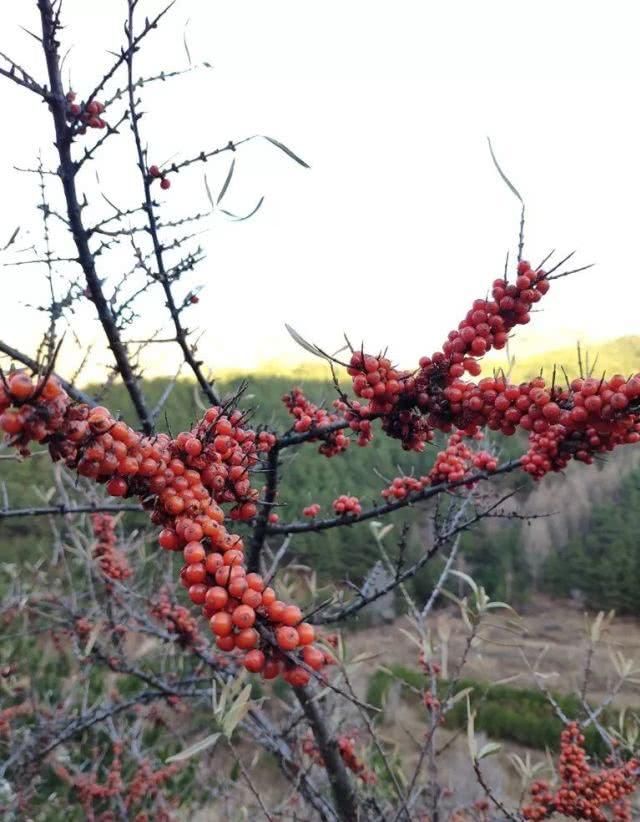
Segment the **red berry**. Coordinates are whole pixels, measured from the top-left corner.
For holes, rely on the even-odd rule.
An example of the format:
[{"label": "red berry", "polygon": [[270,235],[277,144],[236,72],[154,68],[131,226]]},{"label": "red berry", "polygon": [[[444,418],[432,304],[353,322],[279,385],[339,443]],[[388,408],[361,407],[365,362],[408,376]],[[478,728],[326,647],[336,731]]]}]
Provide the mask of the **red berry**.
[{"label": "red berry", "polygon": [[255,649],[249,651],[246,655],[243,663],[245,668],[252,673],[257,673],[263,670],[265,666],[265,656],[262,651]]},{"label": "red berry", "polygon": [[275,634],[277,643],[282,650],[287,651],[295,650],[299,643],[299,638],[296,629],[288,626],[282,626],[277,629]]}]

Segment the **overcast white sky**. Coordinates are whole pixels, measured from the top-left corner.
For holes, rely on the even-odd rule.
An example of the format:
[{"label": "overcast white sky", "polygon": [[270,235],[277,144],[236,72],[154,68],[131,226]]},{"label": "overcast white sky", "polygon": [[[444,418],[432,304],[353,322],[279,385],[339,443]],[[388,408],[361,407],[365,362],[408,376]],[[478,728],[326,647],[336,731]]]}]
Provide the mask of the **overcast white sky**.
[{"label": "overcast white sky", "polygon": [[[550,348],[556,343],[637,333],[640,296],[637,238],[640,219],[640,53],[636,44],[640,21],[637,2],[470,0],[463,2],[247,0],[178,0],[164,27],[150,37],[139,66],[143,74],[185,66],[184,31],[193,61],[209,60],[213,67],[152,89],[145,96],[144,128],[152,159],[180,158],[249,134],[267,134],[282,140],[308,161],[312,169],[302,169],[265,143],[250,143],[237,153],[237,173],[228,194],[227,207],[246,213],[263,194],[266,202],[253,220],[232,224],[219,215],[208,222],[203,241],[209,258],[191,282],[207,285],[189,320],[203,329],[202,352],[211,367],[251,367],[261,360],[299,355],[283,327],[285,321],[327,348],[339,346],[342,330],[371,349],[388,345],[395,360],[407,366],[433,350],[502,269],[506,249],[515,247],[519,206],[495,173],[485,143],[490,134],[502,165],[525,196],[528,211],[526,252],[535,261],[554,248],[563,253],[576,249],[578,263],[597,262],[595,270],[558,283],[522,339]],[[13,172],[13,165],[34,166],[39,148],[51,159],[51,133],[46,111],[36,97],[0,81],[3,127],[0,136],[0,240],[19,224],[38,240],[35,179]],[[125,3],[118,0],[64,0],[71,79],[80,96],[86,94],[122,39]],[[0,325],[3,339],[32,351],[39,318],[22,305],[43,293],[42,269],[1,269]],[[95,176],[91,169],[81,184],[89,197],[100,191],[120,203],[140,201],[126,130]],[[24,61],[38,78],[45,77],[37,44],[18,27],[38,28],[35,0],[1,3],[0,48]],[[202,167],[177,178],[167,196],[167,219],[206,207]],[[174,366],[168,346],[157,346],[147,357],[148,371],[168,371]],[[75,320],[84,343],[99,337],[90,305]],[[206,168],[212,186],[225,178],[228,157]],[[162,301],[150,296],[143,320],[152,328]],[[159,7],[155,0],[140,0],[140,9],[150,15]],[[69,369],[77,351],[67,344],[64,362]],[[112,262],[102,275],[119,273]]]}]

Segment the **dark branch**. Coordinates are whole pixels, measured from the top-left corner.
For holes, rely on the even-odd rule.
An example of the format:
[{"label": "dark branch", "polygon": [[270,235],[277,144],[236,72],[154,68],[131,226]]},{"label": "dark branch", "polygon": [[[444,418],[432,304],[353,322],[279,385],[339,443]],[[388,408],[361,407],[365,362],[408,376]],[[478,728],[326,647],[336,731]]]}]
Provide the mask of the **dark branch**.
[{"label": "dark branch", "polygon": [[269,453],[267,463],[267,482],[263,501],[255,521],[248,556],[248,571],[259,572],[260,556],[267,533],[268,519],[277,495],[279,450],[276,444]]},{"label": "dark branch", "polygon": [[48,515],[68,515],[85,513],[106,512],[116,513],[123,512],[139,512],[143,510],[141,506],[130,504],[108,504],[94,503],[96,504],[74,505],[61,504],[53,506],[24,508],[20,509],[0,509],[0,522],[4,519]]},{"label": "dark branch", "polygon": [[358,808],[355,793],[336,741],[328,733],[326,718],[322,716],[317,702],[305,688],[294,688],[296,695],[313,733],[317,745],[322,756],[339,817],[344,822],[358,822]]},{"label": "dark branch", "polygon": [[462,480],[448,483],[443,483],[433,486],[428,486],[420,491],[410,494],[403,498],[386,503],[364,510],[358,516],[339,516],[307,523],[301,522],[285,523],[268,526],[267,534],[309,533],[347,525],[351,525],[376,518],[411,505],[481,480],[487,480],[498,475],[509,473],[521,467],[520,459],[515,459],[504,464],[491,473],[484,471],[477,471]]},{"label": "dark branch", "polygon": [[59,173],[64,191],[70,228],[89,290],[120,374],[130,396],[144,432],[148,434],[153,433],[153,425],[146,402],[111,310],[105,298],[95,264],[95,256],[89,247],[88,234],[84,226],[75,181],[76,167],[71,155],[71,131],[66,122],[66,100],[59,62],[59,44],[57,40],[58,22],[50,0],[38,0],[42,27],[42,40],[51,90],[50,107],[54,123],[57,149],[60,162]]},{"label": "dark branch", "polygon": [[181,349],[185,361],[191,369],[207,399],[214,405],[221,403],[218,394],[202,372],[201,363],[196,358],[193,350],[187,340],[187,333],[181,322],[180,311],[174,298],[169,277],[165,267],[163,249],[159,236],[159,227],[154,208],[154,203],[151,193],[151,187],[153,180],[148,173],[139,125],[140,116],[136,111],[135,84],[133,76],[133,59],[135,51],[135,44],[133,36],[133,19],[134,3],[130,0],[128,26],[129,47],[127,53],[129,107],[131,123],[136,149],[139,169],[144,190],[144,209],[146,214],[149,232],[153,246],[157,269],[157,277],[163,288],[168,309],[175,329],[176,339]]}]

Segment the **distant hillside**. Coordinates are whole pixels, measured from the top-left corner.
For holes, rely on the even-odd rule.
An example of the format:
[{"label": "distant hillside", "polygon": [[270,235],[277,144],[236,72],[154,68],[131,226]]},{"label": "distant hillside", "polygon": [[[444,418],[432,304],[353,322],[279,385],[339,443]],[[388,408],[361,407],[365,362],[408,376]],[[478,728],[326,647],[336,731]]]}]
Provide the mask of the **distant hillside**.
[{"label": "distant hillside", "polygon": [[[604,370],[609,374],[618,372],[625,374],[640,372],[640,336],[628,335],[604,342],[581,344],[581,355],[583,371],[587,373],[592,370],[600,376]],[[561,375],[560,366],[564,366],[570,377],[580,373],[577,344],[544,350],[539,354],[531,354],[532,345],[518,346],[517,337],[512,352],[515,356],[515,364],[511,375],[514,381],[530,379],[538,375],[541,369],[550,376],[555,365]],[[322,359],[310,359],[298,362],[276,360],[264,361],[253,374],[259,377],[288,378],[292,380],[309,380],[321,383],[329,380],[329,369]],[[502,351],[486,357],[484,370],[489,374],[495,368],[506,368],[506,359]],[[247,375],[236,369],[227,369],[218,373],[224,382],[231,382]],[[411,363],[397,363],[401,367],[409,367]],[[339,374],[346,384],[348,378],[343,373]]]},{"label": "distant hillside", "polygon": [[[629,335],[605,342],[580,346],[583,373],[587,374],[591,372],[600,377],[605,370],[607,374],[620,373],[626,375],[640,371],[640,336]],[[546,377],[550,378],[556,365],[559,379],[564,379],[560,367],[563,366],[570,377],[577,376],[580,372],[577,344],[573,346],[544,351],[535,356],[529,355],[520,360],[516,353],[514,366],[511,376],[514,381],[530,379],[538,375],[541,369]],[[497,358],[486,359],[494,367],[506,367],[506,358]]]}]

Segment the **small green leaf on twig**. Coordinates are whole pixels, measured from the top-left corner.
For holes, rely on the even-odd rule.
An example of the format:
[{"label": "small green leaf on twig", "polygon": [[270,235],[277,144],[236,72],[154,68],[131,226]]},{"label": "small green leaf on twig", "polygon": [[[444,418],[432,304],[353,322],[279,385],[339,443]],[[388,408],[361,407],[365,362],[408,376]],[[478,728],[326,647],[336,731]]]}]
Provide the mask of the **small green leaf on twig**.
[{"label": "small green leaf on twig", "polygon": [[264,135],[261,136],[265,139],[278,148],[286,154],[296,162],[305,168],[310,168],[310,166],[290,149],[282,143],[274,138]]},{"label": "small green leaf on twig", "polygon": [[217,201],[217,205],[221,202],[227,190],[232,178],[235,166],[235,158],[233,158],[227,176],[218,196]]},{"label": "small green leaf on twig", "polygon": [[505,183],[520,202],[524,205],[523,199],[519,192],[514,185],[506,175],[499,164],[495,155],[490,137],[487,137],[491,157],[498,172]]},{"label": "small green leaf on twig", "polygon": [[221,735],[220,733],[213,733],[176,754],[169,757],[166,761],[168,763],[176,762],[184,760],[193,756],[215,745]]},{"label": "small green leaf on twig", "polygon": [[477,761],[494,754],[501,750],[502,746],[498,743],[494,742],[488,742],[481,748],[476,757]]}]

